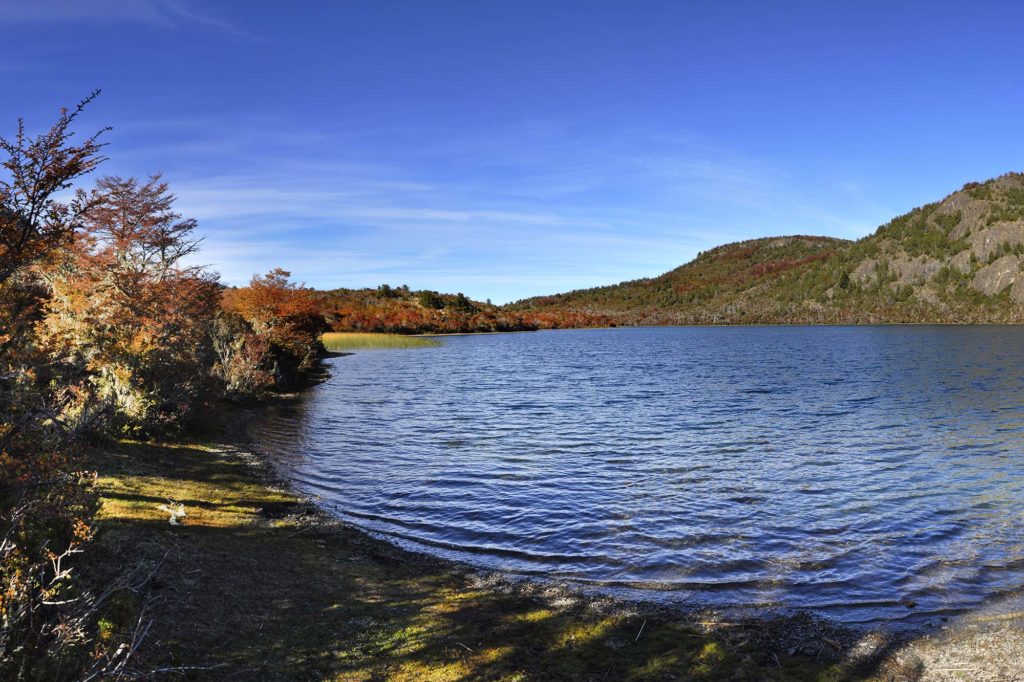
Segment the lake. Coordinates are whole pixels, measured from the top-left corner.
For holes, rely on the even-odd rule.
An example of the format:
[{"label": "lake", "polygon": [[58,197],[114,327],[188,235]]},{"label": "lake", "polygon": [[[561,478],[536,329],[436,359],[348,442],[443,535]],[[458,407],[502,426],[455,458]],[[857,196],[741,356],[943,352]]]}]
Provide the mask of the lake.
[{"label": "lake", "polygon": [[450,337],[438,348],[369,351],[329,360],[334,375],[294,408],[279,410],[257,431],[257,441],[306,493],[320,495],[325,506],[346,520],[400,544],[510,573],[551,577],[650,598],[727,607],[800,607],[852,623],[914,625],[964,613],[995,600],[1013,598],[1024,584],[1024,327],[879,326],[829,327],[637,328]]}]

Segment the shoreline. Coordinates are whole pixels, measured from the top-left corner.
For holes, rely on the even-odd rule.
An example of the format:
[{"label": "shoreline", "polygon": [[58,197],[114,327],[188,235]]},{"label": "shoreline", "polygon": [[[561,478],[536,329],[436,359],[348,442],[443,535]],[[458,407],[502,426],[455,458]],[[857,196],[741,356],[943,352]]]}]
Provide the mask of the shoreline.
[{"label": "shoreline", "polygon": [[[152,618],[152,631],[142,643],[135,665],[139,671],[189,668],[188,679],[423,679],[671,679],[672,674],[700,679],[962,679],[955,676],[904,677],[908,659],[918,660],[928,635],[917,640],[847,627],[801,610],[734,618],[720,611],[608,597],[553,579],[520,578],[400,547],[341,520],[295,490],[291,482],[255,447],[247,427],[265,408],[256,406],[234,415],[236,421],[213,437],[190,443],[121,443],[103,447],[92,456],[101,477],[100,550],[85,573],[99,577],[113,566],[153,565],[159,567],[131,611],[132,618]],[[181,504],[185,515],[173,526],[166,510]],[[938,653],[958,661],[964,646],[945,647]],[[283,404],[302,399],[302,393],[278,399]]]},{"label": "shoreline", "polygon": [[[203,673],[194,679],[223,679],[232,675],[263,679],[458,679],[462,678],[603,679],[645,679],[661,668],[726,679],[740,669],[752,679],[809,679],[848,668],[852,637],[804,614],[768,620],[728,621],[709,611],[683,614],[675,610],[586,595],[562,585],[512,580],[456,562],[403,549],[338,519],[296,493],[237,427],[211,442],[167,444],[120,443],[93,454],[103,497],[97,555],[86,573],[96,575],[113,566],[159,565],[154,581],[131,615],[145,610],[154,623],[134,663],[139,670],[188,667]],[[185,514],[175,526],[161,507],[181,504]]]},{"label": "shoreline", "polygon": [[[702,329],[737,328],[796,328],[803,327],[826,328],[911,327],[951,327],[955,328],[978,327],[1024,327],[1024,321],[1017,322],[873,322],[851,323],[797,322],[762,323],[681,324],[661,324],[639,325],[619,324],[612,326],[543,328],[531,330],[435,333],[395,334],[401,336],[441,339],[449,337],[526,334],[550,332],[676,328]],[[344,332],[356,334],[360,332]]]}]

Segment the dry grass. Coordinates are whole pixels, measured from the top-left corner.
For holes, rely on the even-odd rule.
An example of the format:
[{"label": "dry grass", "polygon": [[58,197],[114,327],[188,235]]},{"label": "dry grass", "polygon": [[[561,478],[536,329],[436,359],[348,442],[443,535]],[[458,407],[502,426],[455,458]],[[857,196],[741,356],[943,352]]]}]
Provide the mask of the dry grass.
[{"label": "dry grass", "polygon": [[326,349],[332,352],[341,352],[359,350],[433,347],[441,344],[437,341],[429,338],[394,334],[364,333],[331,332],[323,334],[322,341]]}]

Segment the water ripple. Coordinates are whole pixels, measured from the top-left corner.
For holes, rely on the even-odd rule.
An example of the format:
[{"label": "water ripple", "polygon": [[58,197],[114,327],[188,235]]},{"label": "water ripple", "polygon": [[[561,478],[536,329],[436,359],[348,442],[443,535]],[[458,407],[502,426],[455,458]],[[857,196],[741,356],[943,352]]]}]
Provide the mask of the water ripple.
[{"label": "water ripple", "polygon": [[451,338],[440,348],[366,352],[333,360],[334,376],[295,408],[272,415],[256,436],[298,483],[345,519],[400,542],[493,568],[718,605],[807,607],[854,623],[917,622],[963,612],[1005,595],[1019,594],[1024,578],[1024,396],[1024,329],[1014,327],[777,327],[598,330]]}]

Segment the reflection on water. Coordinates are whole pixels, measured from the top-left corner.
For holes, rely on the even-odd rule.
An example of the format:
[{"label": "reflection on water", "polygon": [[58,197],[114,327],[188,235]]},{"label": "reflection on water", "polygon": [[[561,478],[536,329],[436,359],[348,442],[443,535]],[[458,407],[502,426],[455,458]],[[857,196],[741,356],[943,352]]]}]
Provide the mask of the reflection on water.
[{"label": "reflection on water", "polygon": [[295,409],[272,417],[256,436],[306,492],[320,495],[336,514],[402,542],[492,568],[554,576],[701,603],[808,607],[849,622],[918,622],[975,608],[986,600],[1015,593],[1024,578],[1024,327],[762,327],[758,328],[656,328],[573,331],[449,338],[440,348],[367,352],[332,360],[335,375]]}]

